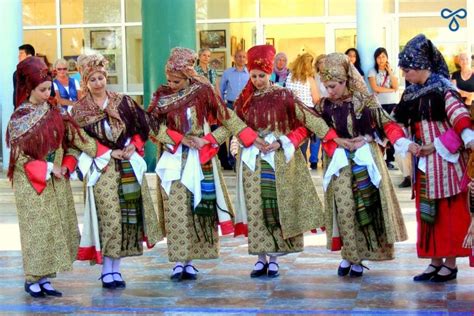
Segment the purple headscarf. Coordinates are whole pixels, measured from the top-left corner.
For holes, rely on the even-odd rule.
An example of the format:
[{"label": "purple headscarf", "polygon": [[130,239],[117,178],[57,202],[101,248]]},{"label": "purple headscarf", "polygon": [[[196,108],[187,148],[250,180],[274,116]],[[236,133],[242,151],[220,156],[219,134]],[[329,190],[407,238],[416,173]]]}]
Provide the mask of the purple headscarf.
[{"label": "purple headscarf", "polygon": [[[277,75],[279,79],[278,81],[281,82],[285,82],[289,71],[287,67],[287,61],[288,59],[285,53],[281,52],[275,56],[274,63],[273,72]],[[277,67],[277,63],[280,58],[284,57],[286,61],[284,66],[280,71]]]}]

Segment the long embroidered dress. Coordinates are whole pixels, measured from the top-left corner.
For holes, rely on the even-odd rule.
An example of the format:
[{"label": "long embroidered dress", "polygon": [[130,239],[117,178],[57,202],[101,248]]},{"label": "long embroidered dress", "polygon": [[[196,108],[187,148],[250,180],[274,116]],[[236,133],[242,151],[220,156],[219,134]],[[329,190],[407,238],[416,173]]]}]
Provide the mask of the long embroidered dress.
[{"label": "long embroidered dress", "polygon": [[[157,217],[148,188],[146,177],[143,177],[141,187],[128,160],[119,160],[112,158],[102,172],[98,180],[93,187],[93,192],[97,211],[99,236],[103,256],[117,258],[141,255],[143,251],[143,241],[152,246],[162,238]],[[107,92],[108,103],[104,109],[99,108],[94,102],[90,92],[73,106],[72,116],[88,135],[94,138],[101,144],[113,150],[125,148],[128,143],[133,143],[139,153],[143,151],[144,143],[148,135],[148,128],[144,110],[128,96],[111,92]],[[84,249],[79,254],[79,259],[100,261],[96,254]],[[132,199],[127,198],[132,194]]]},{"label": "long embroidered dress", "polygon": [[[236,226],[236,235],[241,234],[248,235],[248,252],[253,255],[275,253],[287,253],[303,251],[303,233],[321,227],[325,226],[324,215],[324,210],[316,191],[304,158],[300,150],[296,150],[293,157],[288,161],[284,150],[277,150],[274,154],[274,167],[259,154],[252,160],[251,165],[255,161],[254,171],[244,161],[244,149],[239,151],[237,163],[238,207],[239,216]],[[275,85],[260,91],[255,91],[246,103],[245,108],[241,108],[239,98],[237,102],[236,112],[250,128],[258,131],[260,137],[265,138],[272,134],[275,140],[285,135],[292,144],[288,143],[289,147],[297,148],[301,139],[296,137],[303,126],[325,141],[329,141],[335,136],[321,118],[318,117],[301,102],[290,90]]]},{"label": "long embroidered dress", "polygon": [[[345,150],[349,164],[339,170],[339,176],[333,175],[325,193],[327,248],[333,250],[340,250],[342,245],[342,258],[347,260],[354,264],[360,264],[362,260],[389,260],[394,258],[394,242],[407,240],[407,234],[400,208],[383,156],[376,142],[370,142],[370,153],[381,176],[381,180],[378,189],[371,183],[366,171],[361,171],[361,167],[354,162],[354,155]],[[334,128],[339,136],[343,138],[351,138],[364,135],[385,134],[394,143],[403,133],[377,102],[368,102],[356,110],[353,101],[345,101],[333,102],[329,99],[323,99],[317,107],[318,111],[329,126]],[[333,158],[325,155],[326,163],[324,173],[328,170]]]},{"label": "long embroidered dress", "polygon": [[76,128],[72,124],[69,115],[61,116],[58,108],[46,102],[37,106],[26,101],[18,107],[13,114],[8,127],[7,141],[12,149],[10,161],[9,177],[12,179],[19,221],[23,259],[23,264],[26,281],[33,283],[44,277],[54,277],[57,272],[72,270],[72,263],[76,259],[80,238],[75,207],[69,179],[58,179],[53,176],[49,176],[51,164],[67,167],[71,173],[74,169],[75,161],[72,149],[84,151],[93,157],[96,156],[97,147],[95,141],[88,139]]},{"label": "long embroidered dress", "polygon": [[[218,144],[223,143],[232,134],[237,135],[242,143],[249,145],[255,140],[256,136],[232,111],[228,110],[209,84],[200,82],[194,79],[190,79],[190,85],[179,92],[174,92],[167,86],[162,86],[155,92],[151,106],[148,110],[150,115],[150,124],[153,128],[150,138],[158,144],[158,159],[157,172],[162,175],[158,180],[158,187],[162,187],[170,170],[160,169],[161,164],[165,162],[166,156],[178,159],[177,176],[166,185],[168,189],[159,192],[158,200],[162,202],[163,196],[169,200],[165,209],[159,202],[160,219],[164,217],[164,222],[168,247],[168,254],[170,262],[181,262],[197,259],[210,259],[217,258],[219,254],[218,222],[223,234],[233,233],[233,224],[231,218],[233,214],[233,209],[218,160],[210,157],[218,152]],[[199,152],[199,163],[193,170],[202,169],[205,177],[201,183],[202,198],[200,204],[196,206],[194,202],[195,195],[183,183],[187,173],[186,168],[192,150],[181,144],[183,137],[190,135],[204,137],[212,143]],[[218,122],[223,126],[209,134],[208,125]],[[197,179],[194,174],[190,179]],[[202,210],[205,214],[198,212]]]}]

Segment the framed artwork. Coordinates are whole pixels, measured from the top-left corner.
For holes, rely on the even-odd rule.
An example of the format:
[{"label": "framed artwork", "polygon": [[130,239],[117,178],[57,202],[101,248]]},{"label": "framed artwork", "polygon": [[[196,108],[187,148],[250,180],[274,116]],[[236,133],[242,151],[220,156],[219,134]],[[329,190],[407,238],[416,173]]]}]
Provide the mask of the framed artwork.
[{"label": "framed artwork", "polygon": [[245,40],[244,38],[241,38],[240,43],[240,47],[238,48],[244,51],[246,51]]},{"label": "framed artwork", "polygon": [[211,55],[209,63],[212,68],[219,72],[223,72],[225,70],[226,66],[226,52],[212,52]]},{"label": "framed artwork", "polygon": [[118,84],[118,77],[116,76],[108,76],[107,79],[107,84]]},{"label": "framed artwork", "polygon": [[200,47],[203,48],[205,47],[210,48],[226,48],[226,31],[224,30],[202,30],[204,31],[200,31]]},{"label": "framed artwork", "polygon": [[113,73],[116,72],[116,58],[115,54],[101,54],[103,55],[106,60],[107,58],[108,64],[107,69],[108,71]]},{"label": "framed artwork", "polygon": [[114,30],[91,30],[90,33],[90,44],[92,49],[100,50],[111,49],[115,49],[116,47],[116,34]]},{"label": "framed artwork", "polygon": [[274,42],[275,42],[274,38],[266,38],[265,43],[267,44],[265,45],[270,45],[274,46]]},{"label": "framed artwork", "polygon": [[237,37],[235,36],[231,36],[230,44],[231,46],[231,56],[234,56],[236,51],[237,51],[238,47],[237,41]]}]

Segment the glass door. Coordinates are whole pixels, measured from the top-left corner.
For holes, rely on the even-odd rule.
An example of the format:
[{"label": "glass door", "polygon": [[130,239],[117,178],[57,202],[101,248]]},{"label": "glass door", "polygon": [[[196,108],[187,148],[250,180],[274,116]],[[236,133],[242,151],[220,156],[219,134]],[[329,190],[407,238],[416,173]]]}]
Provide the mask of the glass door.
[{"label": "glass door", "polygon": [[343,53],[349,48],[356,47],[357,43],[357,32],[355,23],[332,23],[326,25],[326,53],[338,52]]}]

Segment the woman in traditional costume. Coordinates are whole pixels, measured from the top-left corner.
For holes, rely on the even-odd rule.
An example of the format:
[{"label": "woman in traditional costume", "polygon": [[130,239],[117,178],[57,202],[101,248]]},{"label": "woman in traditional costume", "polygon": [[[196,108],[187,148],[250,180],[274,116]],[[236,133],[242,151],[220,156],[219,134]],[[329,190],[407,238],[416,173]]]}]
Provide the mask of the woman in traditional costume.
[{"label": "woman in traditional costume", "polygon": [[417,240],[417,250],[419,258],[429,258],[431,262],[424,272],[414,277],[414,281],[422,281],[445,282],[456,278],[457,274],[456,258],[469,256],[471,250],[462,247],[464,237],[469,228],[470,218],[467,202],[466,186],[469,180],[465,173],[467,158],[466,147],[474,149],[473,134],[469,112],[464,105],[461,97],[454,86],[449,80],[448,68],[442,55],[432,42],[420,33],[409,41],[399,56],[399,66],[404,73],[405,77],[411,84],[405,91],[395,113],[396,120],[408,127],[412,137],[419,146],[414,165],[414,189],[417,213],[416,213],[418,229]]},{"label": "woman in traditional costume", "polygon": [[11,148],[8,176],[13,183],[19,222],[25,278],[25,291],[33,297],[62,296],[62,293],[54,289],[48,278],[55,278],[57,272],[72,270],[72,263],[76,259],[80,236],[71,188],[68,178],[70,172],[74,171],[76,160],[71,150],[78,147],[92,156],[96,155],[97,148],[95,142],[86,140],[68,114],[61,115],[59,107],[53,105],[55,100],[49,100],[52,80],[47,67],[39,57],[29,57],[17,65],[18,88],[16,101],[19,106],[12,115],[7,130],[7,143]]},{"label": "woman in traditional costume", "polygon": [[337,135],[299,99],[288,89],[276,85],[272,85],[270,81],[275,53],[274,47],[269,45],[254,46],[247,52],[248,60],[247,66],[250,72],[250,79],[235,103],[236,114],[250,127],[258,132],[259,136],[269,144],[260,150],[254,146],[241,149],[238,154],[237,174],[236,235],[242,234],[248,237],[248,250],[250,255],[257,255],[258,259],[250,276],[255,277],[265,276],[275,277],[279,276],[278,256],[303,251],[303,233],[324,226],[323,208],[317,194],[301,150],[295,150],[308,135],[306,127],[313,132],[328,145]]},{"label": "woman in traditional costume", "polygon": [[394,242],[407,240],[407,234],[400,208],[383,156],[377,144],[373,139],[386,137],[394,144],[403,145],[406,153],[411,142],[405,138],[404,132],[381,107],[373,95],[369,94],[367,87],[362,77],[346,55],[339,53],[332,53],[326,57],[321,75],[322,80],[328,92],[329,96],[321,101],[316,110],[329,126],[333,127],[339,136],[349,140],[349,146],[344,145],[336,149],[332,157],[328,157],[323,182],[325,197],[327,245],[332,251],[341,250],[342,261],[338,269],[338,276],[361,277],[363,272],[362,260],[390,260],[394,258]]},{"label": "woman in traditional costume", "polygon": [[[218,150],[218,146],[230,136],[230,130],[246,146],[252,145],[258,136],[250,129],[230,110],[226,107],[206,79],[197,75],[193,67],[197,55],[191,49],[177,47],[172,50],[165,68],[167,81],[167,85],[160,86],[154,94],[148,111],[152,130],[152,138],[158,145],[158,160],[156,171],[168,201],[168,207],[160,210],[163,217],[166,230],[169,260],[175,263],[171,276],[171,280],[196,279],[197,275],[192,259],[216,259],[219,254],[218,224],[223,235],[233,232],[232,214],[233,210],[221,171],[219,162],[214,157]],[[210,133],[209,126],[213,124],[224,125]]]},{"label": "woman in traditional costume", "polygon": [[102,55],[91,55],[83,62],[82,73],[85,96],[74,105],[72,115],[79,125],[90,136],[111,150],[99,159],[93,159],[82,152],[79,162],[79,167],[87,183],[85,220],[78,260],[89,260],[103,264],[101,278],[103,287],[113,289],[126,287],[120,271],[121,258],[142,255],[144,241],[150,248],[161,239],[157,218],[144,174],[146,170],[146,164],[142,157],[144,153],[144,144],[148,136],[148,128],[145,111],[128,96],[108,91],[106,82],[107,74],[106,68],[107,62]]}]

